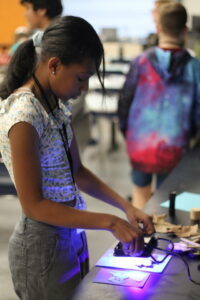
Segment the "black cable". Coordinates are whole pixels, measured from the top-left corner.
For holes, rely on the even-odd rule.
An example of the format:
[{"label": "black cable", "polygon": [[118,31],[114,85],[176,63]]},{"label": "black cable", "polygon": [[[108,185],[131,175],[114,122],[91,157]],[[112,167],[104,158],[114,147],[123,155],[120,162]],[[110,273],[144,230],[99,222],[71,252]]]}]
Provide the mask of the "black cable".
[{"label": "black cable", "polygon": [[187,272],[188,279],[193,283],[197,285],[200,285],[200,282],[198,282],[191,278],[191,274],[190,269],[188,263],[185,259],[184,257],[177,253],[173,252],[174,248],[174,243],[170,240],[162,238],[158,238],[158,240],[161,240],[169,242],[172,245],[172,249],[170,250],[163,249],[158,247],[154,247],[154,249],[165,252],[168,254],[160,261],[156,260],[152,255],[150,255],[151,257],[154,261],[154,262],[158,264],[163,262],[169,255],[172,255],[180,258],[183,262],[186,268]]},{"label": "black cable", "polygon": [[[167,242],[171,245],[171,250],[169,251],[173,252],[174,248],[174,244],[171,240],[163,238],[157,238],[157,240],[155,241],[161,240]],[[165,259],[170,255],[169,253],[160,261],[156,260],[152,255],[150,255],[153,260],[157,263],[161,263],[165,261]],[[157,243],[156,242],[156,246],[153,248],[161,251],[165,251],[165,249],[162,249],[157,247]]]},{"label": "black cable", "polygon": [[188,264],[184,257],[183,258],[180,254],[176,253],[172,253],[172,255],[179,257],[184,263],[186,267],[187,270],[187,274],[190,281],[197,285],[200,285],[200,282],[198,282],[192,279],[191,276],[190,269]]}]

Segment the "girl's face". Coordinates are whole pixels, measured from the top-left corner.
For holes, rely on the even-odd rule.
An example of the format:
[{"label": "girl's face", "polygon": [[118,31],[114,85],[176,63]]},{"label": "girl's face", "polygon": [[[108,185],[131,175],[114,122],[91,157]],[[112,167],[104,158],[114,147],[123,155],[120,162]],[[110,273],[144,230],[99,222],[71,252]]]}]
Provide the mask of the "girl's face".
[{"label": "girl's face", "polygon": [[96,71],[95,62],[93,59],[87,59],[80,63],[68,65],[59,64],[50,68],[49,84],[52,91],[58,98],[64,101],[71,99],[75,99],[80,96],[83,91],[88,91],[89,85],[89,80],[91,76],[95,74]]}]

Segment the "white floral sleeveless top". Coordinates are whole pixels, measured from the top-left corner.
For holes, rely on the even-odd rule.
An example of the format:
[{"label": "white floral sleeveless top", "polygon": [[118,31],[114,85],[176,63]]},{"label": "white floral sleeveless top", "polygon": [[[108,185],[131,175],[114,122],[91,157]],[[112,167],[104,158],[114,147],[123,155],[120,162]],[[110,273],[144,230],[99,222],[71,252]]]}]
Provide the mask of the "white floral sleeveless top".
[{"label": "white floral sleeveless top", "polygon": [[71,103],[64,104],[62,101],[59,101],[59,108],[54,111],[57,122],[51,114],[48,114],[38,100],[31,91],[22,92],[11,94],[7,99],[3,100],[0,99],[0,150],[3,161],[7,168],[13,182],[15,185],[12,166],[10,146],[8,136],[9,131],[13,125],[19,122],[26,122],[32,125],[37,131],[39,138],[39,143],[40,161],[42,172],[42,189],[44,198],[57,202],[64,202],[74,200],[76,199],[76,207],[82,209],[86,207],[83,199],[80,194],[76,185],[74,185],[68,160],[59,130],[59,128],[62,128],[63,123],[65,124],[68,138],[68,145],[70,146],[73,136],[71,125]]}]

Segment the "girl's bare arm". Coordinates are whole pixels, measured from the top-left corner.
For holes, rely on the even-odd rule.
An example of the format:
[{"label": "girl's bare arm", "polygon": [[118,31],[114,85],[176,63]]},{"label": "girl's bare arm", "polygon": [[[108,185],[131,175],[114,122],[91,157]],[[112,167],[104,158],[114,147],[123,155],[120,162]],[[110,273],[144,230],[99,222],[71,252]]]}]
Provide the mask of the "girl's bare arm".
[{"label": "girl's bare arm", "polygon": [[71,146],[71,152],[73,156],[75,179],[80,189],[81,190],[88,194],[109,204],[119,208],[124,211],[128,219],[131,224],[137,227],[139,223],[143,223],[145,232],[151,234],[154,230],[151,217],[144,213],[140,210],[134,207],[127,201],[107,185],[88,169],[82,165],[79,154],[75,138],[74,139]]},{"label": "girl's bare arm", "polygon": [[135,241],[135,249],[141,249],[143,246],[143,241],[141,237],[141,231],[135,226],[120,218],[110,214],[82,211],[43,198],[42,191],[42,177],[40,165],[39,148],[39,137],[34,127],[29,124],[24,122],[21,122],[14,125],[9,132],[13,169],[17,192],[23,210],[26,215],[31,218],[39,221],[54,225],[67,227],[91,229],[103,229],[111,231],[115,237],[125,243]]}]

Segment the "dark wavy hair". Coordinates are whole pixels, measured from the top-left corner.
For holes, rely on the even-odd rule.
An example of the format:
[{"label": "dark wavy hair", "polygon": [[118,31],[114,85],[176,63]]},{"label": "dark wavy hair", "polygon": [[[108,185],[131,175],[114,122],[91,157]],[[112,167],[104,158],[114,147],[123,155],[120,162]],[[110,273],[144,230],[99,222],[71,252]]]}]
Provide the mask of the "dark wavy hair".
[{"label": "dark wavy hair", "polygon": [[46,10],[46,16],[50,19],[52,19],[61,15],[63,10],[63,8],[61,0],[20,0],[20,4],[29,3],[33,5],[33,8],[36,12],[38,9],[42,9],[45,8]]},{"label": "dark wavy hair", "polygon": [[[60,18],[54,23],[49,26],[44,32],[41,47],[41,53],[39,57],[40,61],[46,61],[51,57],[58,57],[63,65],[69,65],[75,63],[80,63],[88,58],[92,58],[95,62],[97,75],[104,92],[104,74],[105,66],[104,51],[102,43],[94,28],[85,20],[79,17],[71,16],[66,16]],[[31,78],[33,73],[34,73],[38,58],[32,39],[29,39],[20,45],[13,56],[8,67],[6,75],[3,82],[0,87],[0,97],[3,99],[7,98],[13,91],[21,86]],[[103,63],[103,72],[100,73],[99,69],[102,61]]]}]

